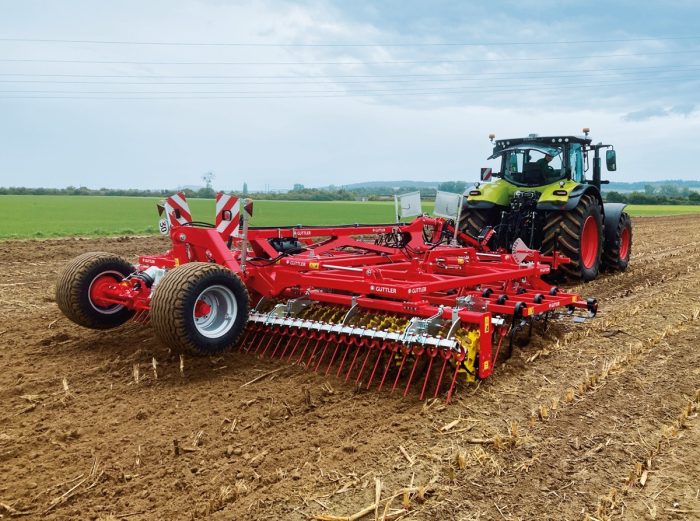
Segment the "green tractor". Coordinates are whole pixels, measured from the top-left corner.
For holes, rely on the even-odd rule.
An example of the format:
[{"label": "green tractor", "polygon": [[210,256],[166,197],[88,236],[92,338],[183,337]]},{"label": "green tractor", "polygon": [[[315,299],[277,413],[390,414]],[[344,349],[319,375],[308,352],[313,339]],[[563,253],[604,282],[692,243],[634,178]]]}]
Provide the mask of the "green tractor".
[{"label": "green tractor", "polygon": [[[601,150],[605,150],[607,170],[616,171],[616,154],[612,145],[594,144],[588,136],[590,129],[584,128],[584,136],[553,136],[543,137],[533,134],[523,138],[496,140],[492,133],[489,137],[494,146],[490,159],[500,160],[500,170],[493,173],[494,180],[487,182],[491,177],[491,169],[482,169],[481,181],[465,193],[465,201],[460,220],[460,230],[487,245],[490,250],[513,250],[515,245],[525,245],[548,256],[556,252],[569,258],[571,262],[560,266],[555,274],[576,280],[591,281],[602,271],[622,271],[627,268],[631,252],[632,226],[624,204],[602,202],[601,185],[609,182],[601,180]],[[590,165],[588,155],[592,152],[592,179],[585,179]]]}]

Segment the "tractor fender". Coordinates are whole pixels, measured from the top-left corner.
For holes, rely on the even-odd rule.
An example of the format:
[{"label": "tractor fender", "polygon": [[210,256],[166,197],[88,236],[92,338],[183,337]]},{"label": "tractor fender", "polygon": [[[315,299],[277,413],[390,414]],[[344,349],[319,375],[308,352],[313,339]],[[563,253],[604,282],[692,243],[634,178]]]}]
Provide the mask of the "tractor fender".
[{"label": "tractor fender", "polygon": [[580,200],[583,195],[592,195],[597,201],[607,215],[607,205],[604,206],[599,190],[594,185],[578,184],[569,194],[569,198],[565,204],[561,204],[553,202],[547,202],[537,204],[537,210],[557,211],[571,211],[577,206]]},{"label": "tractor fender", "polygon": [[498,205],[494,202],[486,201],[467,201],[465,205],[466,208],[475,209],[488,209],[493,208]]},{"label": "tractor fender", "polygon": [[607,245],[614,244],[616,239],[615,235],[616,233],[619,221],[624,210],[627,205],[624,203],[606,203],[604,206],[604,216],[605,244],[607,250]]}]

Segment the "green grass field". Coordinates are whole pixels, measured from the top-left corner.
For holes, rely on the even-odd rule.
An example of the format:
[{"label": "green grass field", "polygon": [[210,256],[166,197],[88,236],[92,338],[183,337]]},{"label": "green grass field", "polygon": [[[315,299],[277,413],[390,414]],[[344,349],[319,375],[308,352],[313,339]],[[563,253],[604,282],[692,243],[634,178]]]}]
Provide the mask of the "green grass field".
[{"label": "green grass field", "polygon": [[[0,200],[0,238],[12,238],[144,234],[157,233],[158,218],[156,207],[158,198],[80,196],[39,196],[1,195]],[[256,226],[337,224],[360,223],[384,223],[393,221],[394,205],[390,202],[340,202],[262,201],[256,201],[252,224]],[[632,216],[666,215],[700,213],[700,206],[633,206],[628,207]],[[195,220],[212,222],[214,218],[214,200],[191,199],[189,204]],[[423,211],[432,212],[432,203],[424,202]]]}]

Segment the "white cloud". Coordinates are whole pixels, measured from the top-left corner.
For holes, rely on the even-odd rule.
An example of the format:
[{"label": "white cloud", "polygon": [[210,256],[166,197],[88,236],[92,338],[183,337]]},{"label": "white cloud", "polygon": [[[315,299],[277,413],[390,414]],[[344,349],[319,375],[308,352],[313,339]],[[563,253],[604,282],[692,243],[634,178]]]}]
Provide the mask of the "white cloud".
[{"label": "white cloud", "polygon": [[[389,179],[475,179],[491,149],[486,136],[491,130],[504,137],[530,133],[577,134],[582,126],[592,126],[595,136],[617,145],[621,164],[615,180],[697,177],[697,173],[684,170],[678,151],[697,142],[698,114],[694,108],[692,74],[657,71],[641,76],[630,68],[678,65],[676,56],[649,52],[672,52],[677,43],[656,41],[611,43],[606,45],[433,47],[308,47],[142,46],[82,44],[1,43],[1,57],[141,62],[349,62],[353,65],[160,65],[0,62],[3,71],[34,74],[162,76],[158,78],[34,77],[40,81],[85,81],[94,83],[3,83],[2,90],[89,91],[99,100],[0,100],[4,123],[0,124],[0,185],[59,186],[169,187],[197,183],[201,174],[212,169],[221,188],[239,188],[245,180],[251,189],[289,187],[297,181],[309,186]],[[590,18],[537,16],[525,21],[505,11],[486,12],[470,20],[415,19],[402,28],[373,7],[352,14],[335,5],[320,1],[299,4],[278,0],[238,3],[187,0],[178,2],[136,2],[96,4],[86,1],[50,4],[29,1],[14,5],[0,23],[3,34],[33,37],[138,41],[343,43],[390,42],[573,40],[590,38]],[[218,99],[161,99],[170,96],[193,96],[196,91]],[[230,99],[226,98],[272,96],[307,96],[276,99]],[[136,101],[109,99],[129,96],[162,98]],[[538,62],[536,57],[582,57]],[[219,76],[201,80],[164,76]],[[460,74],[460,81],[445,82],[447,74]],[[129,92],[170,92],[186,94],[133,94]],[[592,57],[613,54],[632,55],[607,58]],[[171,84],[139,85],[151,81]],[[423,63],[367,63],[417,61]]]}]

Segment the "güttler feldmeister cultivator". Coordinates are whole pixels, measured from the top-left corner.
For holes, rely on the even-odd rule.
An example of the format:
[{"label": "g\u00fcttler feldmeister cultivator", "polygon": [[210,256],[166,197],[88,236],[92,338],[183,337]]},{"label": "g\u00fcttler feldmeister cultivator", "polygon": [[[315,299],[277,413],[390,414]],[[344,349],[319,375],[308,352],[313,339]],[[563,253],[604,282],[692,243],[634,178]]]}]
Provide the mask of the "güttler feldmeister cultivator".
[{"label": "g\u00fcttler feldmeister cultivator", "polygon": [[510,252],[484,252],[479,240],[453,229],[455,220],[422,215],[409,223],[307,227],[248,227],[253,202],[217,193],[215,224],[193,222],[183,193],[179,193],[165,200],[161,230],[170,236],[171,248],[163,254],[140,256],[136,267],[113,253],[85,253],[66,265],[56,285],[56,302],[65,315],[80,326],[97,329],[113,328],[129,320],[149,321],[157,336],[173,350],[211,355],[235,346],[249,353],[281,359],[370,389],[370,385],[407,394],[413,383],[419,398],[445,396],[449,400],[457,383],[487,378],[494,370],[504,339],[509,346],[516,332],[537,322],[572,315],[578,319],[596,315],[596,300],[586,300],[544,282],[541,277],[569,260],[556,253],[547,257],[523,246]]}]

